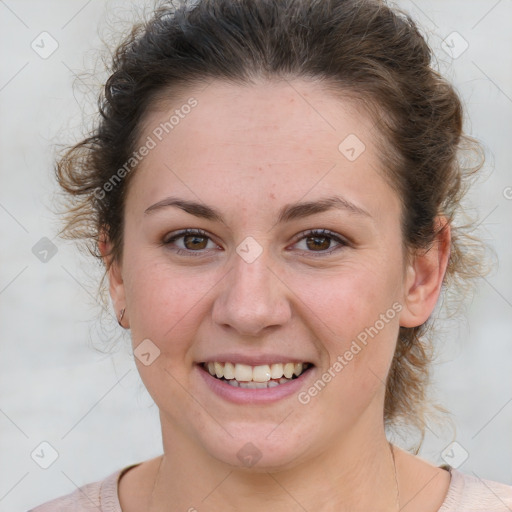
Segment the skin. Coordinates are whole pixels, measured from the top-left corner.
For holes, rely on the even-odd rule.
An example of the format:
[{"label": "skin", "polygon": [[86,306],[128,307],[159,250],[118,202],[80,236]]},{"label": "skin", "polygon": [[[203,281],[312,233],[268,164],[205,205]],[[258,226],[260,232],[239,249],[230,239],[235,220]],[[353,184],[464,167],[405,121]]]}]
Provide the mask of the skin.
[{"label": "skin", "polygon": [[[126,201],[123,257],[109,267],[110,292],[116,312],[126,308],[122,326],[131,329],[134,348],[146,338],[159,347],[160,355],[148,367],[136,360],[141,378],[160,410],[164,454],[127,472],[118,485],[122,510],[188,510],[281,510],[397,510],[393,464],[383,425],[384,384],[392,359],[399,326],[419,326],[429,317],[437,300],[448,260],[450,231],[447,226],[431,251],[403,258],[399,198],[382,174],[373,121],[354,101],[336,98],[318,83],[296,80],[242,86],[213,81],[208,87],[188,90],[182,102],[154,105],[143,123],[141,142],[192,95],[199,103],[143,160],[131,180]],[[198,376],[197,362],[215,360],[216,353],[287,354],[315,364],[304,384],[306,390],[342,356],[359,333],[373,324],[397,302],[402,310],[306,405],[300,403],[296,394],[270,404],[234,404],[213,393]],[[395,448],[401,510],[433,512],[439,509],[449,485],[449,473]],[[280,224],[276,222],[281,207],[299,201],[316,201],[335,194],[365,210],[368,216],[337,208]],[[171,205],[145,213],[148,207],[170,196],[205,204],[221,212],[224,222],[202,219]],[[349,161],[337,147],[350,134],[355,134],[367,147],[355,161]],[[327,229],[349,241],[345,246],[328,237],[318,250],[303,233],[310,229]],[[170,234],[186,228],[206,230],[209,238],[199,240],[200,248],[182,238],[165,246]],[[235,250],[250,235],[262,249],[260,257],[248,264]],[[251,468],[243,467],[236,454],[248,442],[256,446],[262,458]],[[108,265],[108,240],[99,244]]]}]

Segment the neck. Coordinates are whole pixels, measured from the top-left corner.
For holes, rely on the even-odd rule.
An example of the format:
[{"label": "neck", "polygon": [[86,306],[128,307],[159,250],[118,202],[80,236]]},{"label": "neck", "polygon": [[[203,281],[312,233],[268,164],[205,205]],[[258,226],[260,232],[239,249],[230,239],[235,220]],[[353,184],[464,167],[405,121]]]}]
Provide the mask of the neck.
[{"label": "neck", "polygon": [[204,506],[213,511],[259,511],[265,508],[282,511],[309,510],[321,511],[334,509],[340,512],[376,510],[397,511],[397,483],[393,457],[383,427],[377,431],[369,431],[360,425],[334,444],[327,446],[314,457],[285,469],[273,468],[256,469],[235,468],[212,458],[199,450],[196,443],[184,434],[173,432],[162,417],[164,451],[154,486],[149,508],[151,512],[167,510],[170,502],[175,510],[201,510]]}]

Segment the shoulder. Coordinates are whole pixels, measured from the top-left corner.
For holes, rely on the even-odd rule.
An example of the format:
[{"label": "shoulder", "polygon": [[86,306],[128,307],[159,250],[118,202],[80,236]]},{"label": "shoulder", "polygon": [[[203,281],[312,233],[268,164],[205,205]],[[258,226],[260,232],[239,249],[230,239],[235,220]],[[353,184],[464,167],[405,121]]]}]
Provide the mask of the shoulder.
[{"label": "shoulder", "polygon": [[512,486],[484,479],[457,471],[456,469],[450,468],[451,477],[451,481],[448,493],[439,512],[453,512],[461,510],[468,512],[485,512],[489,511],[498,512],[510,512],[512,509]]},{"label": "shoulder", "polygon": [[121,512],[117,490],[117,483],[122,474],[136,465],[131,465],[113,473],[106,478],[102,480],[87,484],[77,489],[73,492],[69,494],[55,499],[31,509],[29,512],[84,512],[88,511],[103,512]]}]

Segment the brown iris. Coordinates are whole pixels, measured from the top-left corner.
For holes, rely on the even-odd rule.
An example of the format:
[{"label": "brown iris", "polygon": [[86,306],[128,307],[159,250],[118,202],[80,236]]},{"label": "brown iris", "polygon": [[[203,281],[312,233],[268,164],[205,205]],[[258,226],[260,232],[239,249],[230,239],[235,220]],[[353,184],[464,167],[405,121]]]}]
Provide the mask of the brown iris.
[{"label": "brown iris", "polygon": [[[187,235],[183,237],[183,242],[185,247],[190,250],[198,250],[205,249],[207,244],[207,237],[200,235]],[[191,242],[191,246],[187,246],[188,242]]]},{"label": "brown iris", "polygon": [[326,236],[311,236],[307,238],[307,242],[308,249],[315,249],[324,250],[329,249],[330,243],[330,238]]}]

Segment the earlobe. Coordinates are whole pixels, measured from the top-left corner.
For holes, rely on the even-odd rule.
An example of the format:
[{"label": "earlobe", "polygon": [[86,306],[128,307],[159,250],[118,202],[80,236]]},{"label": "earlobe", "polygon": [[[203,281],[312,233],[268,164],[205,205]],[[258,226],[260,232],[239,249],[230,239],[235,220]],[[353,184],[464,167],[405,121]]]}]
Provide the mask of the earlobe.
[{"label": "earlobe", "polygon": [[127,328],[127,318],[125,294],[125,290],[121,267],[118,261],[112,256],[112,245],[108,238],[102,234],[98,242],[98,248],[102,257],[106,269],[106,273],[109,284],[109,292],[118,322],[121,327]]},{"label": "earlobe", "polygon": [[400,326],[405,327],[416,327],[426,322],[434,309],[440,294],[449,259],[451,240],[450,226],[445,218],[439,218],[437,222],[437,235],[431,246],[427,249],[416,252],[411,258],[405,278],[404,299],[404,308],[400,317]]}]

